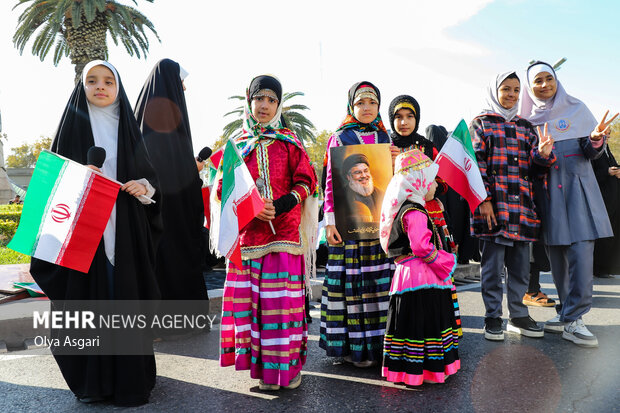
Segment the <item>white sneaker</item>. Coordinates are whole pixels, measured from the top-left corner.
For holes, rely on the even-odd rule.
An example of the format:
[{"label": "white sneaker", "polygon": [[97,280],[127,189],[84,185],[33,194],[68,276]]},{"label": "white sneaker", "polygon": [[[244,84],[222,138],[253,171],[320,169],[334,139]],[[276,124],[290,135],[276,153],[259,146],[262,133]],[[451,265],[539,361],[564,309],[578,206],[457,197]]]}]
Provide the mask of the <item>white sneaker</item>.
[{"label": "white sneaker", "polygon": [[585,347],[598,347],[598,341],[596,337],[588,330],[581,318],[567,324],[564,328],[561,338],[571,341],[576,344]]},{"label": "white sneaker", "polygon": [[544,331],[552,333],[562,333],[566,324],[565,322],[560,321],[560,316],[558,313],[556,316],[546,322],[544,326]]}]

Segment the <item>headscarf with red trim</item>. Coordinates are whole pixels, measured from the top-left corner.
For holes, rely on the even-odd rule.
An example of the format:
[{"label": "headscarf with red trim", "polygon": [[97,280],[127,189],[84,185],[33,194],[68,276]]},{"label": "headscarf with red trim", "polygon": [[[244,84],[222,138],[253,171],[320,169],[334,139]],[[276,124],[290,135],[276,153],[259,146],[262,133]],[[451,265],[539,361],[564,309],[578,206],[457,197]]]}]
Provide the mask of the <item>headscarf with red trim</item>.
[{"label": "headscarf with red trim", "polygon": [[[273,76],[265,75],[254,77],[246,91],[246,104],[244,110],[245,117],[243,134],[238,138],[234,139],[235,143],[240,150],[243,158],[246,158],[255,148],[258,141],[263,138],[280,140],[291,143],[299,148],[303,148],[303,146],[294,132],[288,128],[282,116],[282,87],[278,79]],[[268,123],[261,123],[252,115],[251,104],[252,98],[260,92],[265,90],[269,90],[275,93],[278,100],[278,107],[275,116]]]},{"label": "headscarf with red trim", "polygon": [[337,130],[338,131],[348,129],[355,128],[361,131],[382,131],[387,133],[386,129],[382,121],[380,113],[378,113],[376,118],[371,123],[367,124],[362,123],[355,118],[353,109],[354,107],[355,100],[358,90],[365,88],[372,88],[374,91],[380,108],[381,98],[379,89],[373,84],[367,81],[362,81],[357,83],[356,83],[349,89],[347,115]]}]

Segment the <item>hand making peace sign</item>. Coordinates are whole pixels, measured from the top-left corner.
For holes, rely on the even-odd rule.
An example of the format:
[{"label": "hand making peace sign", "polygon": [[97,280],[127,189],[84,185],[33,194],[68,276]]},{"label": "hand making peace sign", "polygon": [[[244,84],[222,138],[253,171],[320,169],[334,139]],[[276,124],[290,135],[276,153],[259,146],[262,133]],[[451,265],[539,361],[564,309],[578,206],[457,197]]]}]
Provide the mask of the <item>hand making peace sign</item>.
[{"label": "hand making peace sign", "polygon": [[553,147],[554,139],[548,133],[548,125],[549,124],[545,123],[544,128],[544,134],[542,133],[540,128],[541,127],[537,126],[537,130],[539,138],[539,142],[538,149],[539,152],[543,158],[549,158],[551,151]]},{"label": "hand making peace sign", "polygon": [[613,121],[618,117],[619,113],[617,113],[608,121],[606,121],[607,115],[610,113],[608,109],[603,117],[603,118],[592,132],[590,136],[592,140],[597,141],[605,137],[608,137],[610,132],[610,126]]}]

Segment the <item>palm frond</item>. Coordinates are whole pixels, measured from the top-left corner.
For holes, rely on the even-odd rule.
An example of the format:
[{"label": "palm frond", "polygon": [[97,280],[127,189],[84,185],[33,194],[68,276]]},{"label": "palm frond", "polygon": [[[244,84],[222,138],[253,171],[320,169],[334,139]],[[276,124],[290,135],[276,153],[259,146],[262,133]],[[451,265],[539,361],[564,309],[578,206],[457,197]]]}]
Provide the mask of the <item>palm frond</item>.
[{"label": "palm frond", "polygon": [[309,108],[305,105],[299,104],[296,104],[292,105],[283,107],[283,112],[287,112],[290,110],[309,110]]},{"label": "palm frond", "polygon": [[230,111],[223,115],[224,117],[230,115],[235,114],[238,116],[242,116],[244,112],[243,107],[239,107],[235,109],[231,111]]},{"label": "palm frond", "polygon": [[233,121],[224,126],[223,131],[223,135],[227,138],[240,136],[242,132],[243,120],[241,119],[237,119]]},{"label": "palm frond", "polygon": [[[73,53],[77,45],[93,44],[92,36],[101,36],[101,29],[80,29],[83,24],[95,24],[95,28],[102,27],[100,20],[103,12],[105,16],[106,32],[110,33],[115,45],[122,44],[130,55],[140,57],[147,55],[149,47],[149,37],[146,32],[147,28],[157,40],[161,41],[152,22],[136,9],[112,0],[18,0],[13,9],[26,5],[26,7],[18,18],[18,24],[13,37],[14,45],[21,55],[26,47],[32,40],[32,53],[43,61],[54,45],[53,61],[55,65],[64,57],[71,56],[74,63],[94,53],[86,51],[76,57]],[[96,41],[95,54],[107,54],[106,42]],[[70,42],[67,42],[67,33],[71,35]],[[81,38],[90,35],[88,42]],[[132,0],[134,4],[138,5],[137,0]],[[152,3],[154,0],[144,0]]]},{"label": "palm frond", "polygon": [[306,95],[302,92],[298,91],[294,92],[292,92],[284,93],[283,98],[283,102],[287,101],[288,100],[297,96],[302,96]]}]

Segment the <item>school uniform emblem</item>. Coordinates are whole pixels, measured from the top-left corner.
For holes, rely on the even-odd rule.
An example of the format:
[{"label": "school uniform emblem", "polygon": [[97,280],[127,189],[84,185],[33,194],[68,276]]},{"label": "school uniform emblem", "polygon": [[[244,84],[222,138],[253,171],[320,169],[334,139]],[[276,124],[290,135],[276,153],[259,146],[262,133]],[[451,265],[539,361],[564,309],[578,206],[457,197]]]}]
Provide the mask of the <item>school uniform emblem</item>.
[{"label": "school uniform emblem", "polygon": [[554,126],[559,132],[563,132],[567,131],[570,127],[570,122],[569,120],[561,119],[557,121],[556,121]]}]

